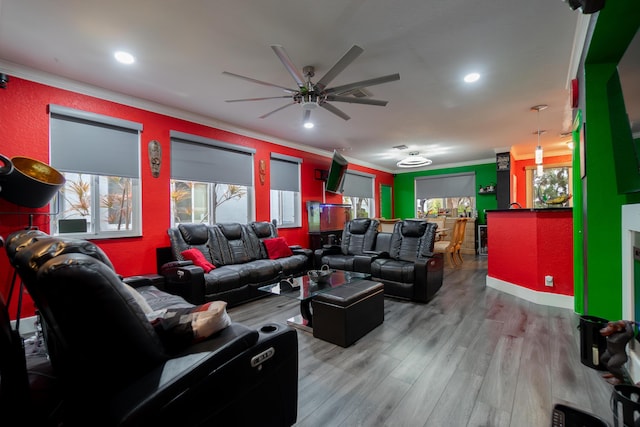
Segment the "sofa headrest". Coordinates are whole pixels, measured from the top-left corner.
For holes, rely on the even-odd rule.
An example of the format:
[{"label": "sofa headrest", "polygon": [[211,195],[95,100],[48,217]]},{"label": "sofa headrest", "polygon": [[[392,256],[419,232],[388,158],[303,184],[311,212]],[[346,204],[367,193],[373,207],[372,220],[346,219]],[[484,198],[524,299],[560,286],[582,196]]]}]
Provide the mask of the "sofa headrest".
[{"label": "sofa headrest", "polygon": [[28,229],[26,230],[19,230],[9,235],[5,244],[6,251],[10,262],[14,265],[14,260],[15,256],[19,251],[35,242],[36,241],[50,237],[49,235],[37,229]]},{"label": "sofa headrest", "polygon": [[365,234],[369,228],[371,224],[372,220],[369,218],[359,218],[351,220],[350,225],[350,232],[353,234]]},{"label": "sofa headrest", "polygon": [[397,224],[400,226],[401,234],[406,237],[420,237],[424,235],[428,223],[426,221],[412,220],[404,220]]},{"label": "sofa headrest", "polygon": [[7,246],[7,251],[13,251],[13,256],[14,264],[22,276],[26,274],[35,274],[39,268],[51,259],[63,254],[78,253],[83,254],[100,261],[113,271],[114,269],[112,263],[104,252],[100,248],[90,241],[63,237],[51,237],[44,233],[40,234],[32,233],[33,234],[24,233],[10,238],[11,246]]},{"label": "sofa headrest", "polygon": [[237,240],[242,238],[242,225],[238,223],[219,223],[217,225],[225,237],[229,240]]},{"label": "sofa headrest", "polygon": [[251,222],[251,226],[258,238],[263,239],[267,238],[274,237],[272,231],[272,224],[269,222]]},{"label": "sofa headrest", "polygon": [[190,245],[201,245],[206,244],[209,238],[209,234],[207,225],[199,223],[197,224],[180,224],[178,228],[185,242]]}]

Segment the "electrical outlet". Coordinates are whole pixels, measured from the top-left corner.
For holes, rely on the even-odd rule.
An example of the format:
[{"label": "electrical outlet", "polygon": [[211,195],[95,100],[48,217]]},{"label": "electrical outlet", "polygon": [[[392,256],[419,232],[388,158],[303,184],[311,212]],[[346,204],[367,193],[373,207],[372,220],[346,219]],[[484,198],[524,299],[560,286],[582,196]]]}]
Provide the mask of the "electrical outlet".
[{"label": "electrical outlet", "polygon": [[545,277],[545,286],[549,287],[553,287],[554,283],[554,281],[553,276],[547,275]]}]

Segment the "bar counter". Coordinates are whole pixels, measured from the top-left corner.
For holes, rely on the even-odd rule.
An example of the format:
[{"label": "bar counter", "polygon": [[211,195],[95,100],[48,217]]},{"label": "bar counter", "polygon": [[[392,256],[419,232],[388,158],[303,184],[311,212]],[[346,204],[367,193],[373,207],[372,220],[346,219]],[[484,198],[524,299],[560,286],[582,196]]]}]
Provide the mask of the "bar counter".
[{"label": "bar counter", "polygon": [[[487,210],[488,240],[488,264],[487,285],[536,303],[573,309],[573,229],[572,208],[546,208],[544,209],[517,209]],[[547,286],[549,282],[547,276],[552,276],[552,286]]]}]

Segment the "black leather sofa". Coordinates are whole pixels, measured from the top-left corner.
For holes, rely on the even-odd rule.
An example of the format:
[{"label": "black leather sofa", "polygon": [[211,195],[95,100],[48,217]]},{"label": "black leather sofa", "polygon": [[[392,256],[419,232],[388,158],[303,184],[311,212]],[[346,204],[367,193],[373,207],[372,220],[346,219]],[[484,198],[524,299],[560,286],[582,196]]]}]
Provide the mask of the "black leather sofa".
[{"label": "black leather sofa", "polygon": [[[248,224],[232,223],[220,223],[212,225],[200,224],[183,224],[168,230],[171,244],[171,256],[174,261],[163,264],[160,268],[160,274],[166,278],[168,291],[182,296],[194,305],[213,300],[224,300],[232,306],[268,295],[256,289],[261,286],[287,277],[303,275],[313,266],[313,251],[297,246],[289,246],[290,254],[273,259],[267,250],[265,241],[277,238],[277,228],[270,222],[252,222]],[[196,248],[215,268],[207,273],[183,257],[183,251]]]},{"label": "black leather sofa", "polygon": [[[160,426],[251,425],[288,426],[295,423],[297,415],[297,336],[295,331],[282,324],[270,323],[255,330],[235,322],[206,339],[190,343],[179,350],[167,349],[137,302],[102,251],[91,242],[50,236],[36,230],[14,232],[6,241],[7,255],[34,301],[43,320],[46,340],[52,366],[59,383],[62,404],[56,412],[53,425],[76,426]],[[149,286],[143,277],[129,282],[144,294],[145,288],[159,299],[152,302],[155,306],[190,305],[180,298]],[[3,419],[12,419],[10,414],[3,414]]]},{"label": "black leather sofa", "polygon": [[341,245],[327,246],[315,251],[314,256],[316,267],[327,264],[331,268],[370,273],[373,281],[383,282],[385,295],[421,302],[428,302],[442,286],[444,265],[442,254],[433,253],[437,225],[426,221],[416,220],[404,220],[396,223],[392,233],[377,232],[378,220],[359,217],[348,222],[343,229]]}]

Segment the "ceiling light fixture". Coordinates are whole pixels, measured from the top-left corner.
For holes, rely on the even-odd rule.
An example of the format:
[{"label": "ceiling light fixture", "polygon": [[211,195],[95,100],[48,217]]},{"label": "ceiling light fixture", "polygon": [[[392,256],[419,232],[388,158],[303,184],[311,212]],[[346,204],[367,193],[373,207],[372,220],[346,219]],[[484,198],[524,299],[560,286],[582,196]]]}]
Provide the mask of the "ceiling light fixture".
[{"label": "ceiling light fixture", "polygon": [[303,125],[306,129],[310,129],[314,127],[314,123],[313,123],[310,121],[305,121]]},{"label": "ceiling light fixture", "polygon": [[480,77],[480,74],[478,73],[469,73],[471,74],[467,74],[464,78],[464,81],[467,83],[472,83],[478,81]]},{"label": "ceiling light fixture", "polygon": [[538,173],[541,174],[541,166],[543,163],[543,150],[540,144],[540,135],[546,132],[546,131],[540,129],[540,124],[539,117],[540,111],[545,109],[549,106],[545,104],[542,104],[531,107],[531,111],[537,111],[537,146],[535,150],[535,162],[538,167]]},{"label": "ceiling light fixture", "polygon": [[409,168],[425,166],[432,164],[432,160],[419,155],[417,151],[413,152],[410,152],[408,157],[398,162],[397,163],[397,167],[404,168]]},{"label": "ceiling light fixture", "polygon": [[127,52],[123,51],[118,51],[113,54],[115,58],[118,62],[129,65],[134,63],[135,59],[133,55]]}]

